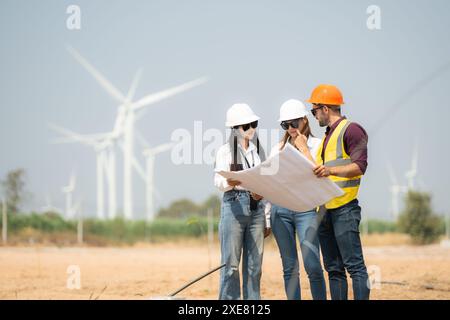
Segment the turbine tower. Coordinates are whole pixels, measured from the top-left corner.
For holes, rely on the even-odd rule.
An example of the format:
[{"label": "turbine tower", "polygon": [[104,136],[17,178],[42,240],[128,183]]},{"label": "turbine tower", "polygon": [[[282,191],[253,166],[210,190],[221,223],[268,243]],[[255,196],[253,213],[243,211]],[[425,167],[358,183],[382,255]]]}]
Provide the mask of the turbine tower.
[{"label": "turbine tower", "polygon": [[417,175],[418,157],[418,147],[417,142],[414,147],[414,149],[411,161],[411,168],[405,174],[405,176],[408,182],[408,188],[409,190],[413,190],[415,185],[414,181]]},{"label": "turbine tower", "polygon": [[125,218],[131,219],[133,214],[133,198],[132,171],[134,152],[134,129],[136,118],[136,113],[145,107],[198,86],[206,82],[207,78],[203,77],[162,91],[147,95],[137,101],[132,102],[132,97],[141,74],[139,70],[135,79],[132,92],[125,96],[83,57],[73,48],[67,47],[70,53],[96,80],[113,98],[120,103],[118,110],[118,114],[122,116],[121,122],[116,125],[121,126],[123,123],[123,136],[124,144],[123,148],[124,164],[124,201],[123,205]]},{"label": "turbine tower", "polygon": [[42,207],[41,208],[42,212],[53,212],[59,214],[63,213],[62,212],[62,210],[52,205],[52,204],[51,198],[48,192],[45,197],[46,204]]},{"label": "turbine tower", "polygon": [[70,177],[69,183],[68,185],[63,187],[62,191],[66,196],[66,209],[65,216],[66,214],[66,219],[71,219],[74,215],[74,208],[72,204],[73,200],[73,193],[75,189],[76,183],[76,177],[74,173],[72,173]]},{"label": "turbine tower", "polygon": [[409,189],[405,186],[399,185],[398,181],[391,164],[392,163],[388,162],[387,167],[390,179],[391,184],[389,190],[391,194],[391,214],[395,221],[398,218],[400,209],[399,208],[399,195],[402,193],[406,193]]},{"label": "turbine tower", "polygon": [[147,219],[149,222],[153,220],[155,216],[154,209],[154,203],[153,199],[154,191],[154,164],[156,155],[169,150],[174,146],[174,143],[166,143],[153,148],[148,148],[144,149],[143,153],[146,160],[146,174],[147,172],[146,181],[146,199],[147,215]]},{"label": "turbine tower", "polygon": [[[115,218],[117,211],[116,167],[115,148],[117,144],[123,152],[123,143],[119,140],[120,136],[116,134],[117,132],[83,135],[79,134],[67,129],[51,124],[50,127],[54,130],[62,134],[64,138],[57,139],[52,142],[57,143],[70,143],[79,142],[93,148],[96,154],[97,162],[97,215],[100,219],[104,217],[104,185],[106,180],[108,197],[108,218],[113,219]],[[146,182],[146,174],[134,156],[132,159],[132,166],[142,179]],[[136,131],[137,135],[143,142],[144,146],[148,146],[140,134]]]},{"label": "turbine tower", "polygon": [[105,216],[104,194],[105,174],[106,174],[109,187],[108,190],[109,201],[108,214],[109,218],[114,218],[117,210],[116,205],[115,167],[115,157],[113,148],[115,139],[111,133],[88,135],[82,135],[61,127],[54,125],[50,125],[51,128],[65,136],[65,139],[61,139],[54,141],[57,143],[64,143],[79,142],[94,149],[96,156],[97,197],[97,217],[102,220]]}]

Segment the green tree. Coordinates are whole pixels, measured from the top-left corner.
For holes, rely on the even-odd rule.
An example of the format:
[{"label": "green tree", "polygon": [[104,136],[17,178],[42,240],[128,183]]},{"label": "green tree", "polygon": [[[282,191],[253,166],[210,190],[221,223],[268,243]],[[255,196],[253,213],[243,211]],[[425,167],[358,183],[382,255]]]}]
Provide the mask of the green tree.
[{"label": "green tree", "polygon": [[3,194],[5,199],[7,203],[7,208],[9,212],[16,213],[20,210],[20,207],[24,200],[26,196],[25,189],[25,170],[21,168],[8,172],[5,180],[1,180],[1,185],[3,190]]},{"label": "green tree", "polygon": [[175,218],[185,218],[192,215],[198,215],[200,210],[199,206],[195,203],[188,199],[181,199],[171,203],[169,207],[160,209],[158,214],[160,217]]},{"label": "green tree", "polygon": [[200,213],[203,217],[207,215],[207,210],[209,209],[213,209],[213,216],[215,217],[219,217],[220,215],[221,201],[220,197],[214,194],[213,194],[204,201],[200,208]]},{"label": "green tree", "polygon": [[438,238],[440,234],[441,218],[434,214],[431,207],[431,194],[414,191],[409,191],[406,196],[406,204],[405,209],[399,218],[398,222],[400,230],[410,235],[414,243],[419,244],[427,244],[435,242]]}]

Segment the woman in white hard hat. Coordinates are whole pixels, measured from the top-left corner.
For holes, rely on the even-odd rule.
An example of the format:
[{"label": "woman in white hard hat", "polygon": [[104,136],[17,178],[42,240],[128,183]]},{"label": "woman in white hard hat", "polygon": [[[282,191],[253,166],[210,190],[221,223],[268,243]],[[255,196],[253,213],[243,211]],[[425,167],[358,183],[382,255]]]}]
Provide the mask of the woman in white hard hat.
[{"label": "woman in white hard hat", "polygon": [[[227,179],[217,173],[215,173],[215,186],[224,193],[221,208],[221,216],[219,226],[219,233],[221,248],[221,261],[227,265],[221,270],[220,279],[219,300],[236,300],[241,298],[239,267],[241,255],[242,254],[243,299],[255,300],[260,299],[260,283],[262,264],[264,236],[266,220],[265,211],[266,201],[260,196],[242,188],[239,181]],[[215,171],[238,171],[255,166],[265,159],[264,152],[256,135],[256,130],[259,118],[247,104],[235,104],[228,109],[226,118],[226,126],[232,128],[231,134],[228,143],[220,147],[216,155]]]},{"label": "woman in white hard hat", "polygon": [[[318,223],[315,208],[305,212],[297,212],[272,204],[271,213],[271,228],[279,248],[282,260],[285,289],[288,300],[301,299],[299,276],[299,261],[297,252],[296,235],[297,234],[300,244],[304,266],[309,279],[311,292],[313,299],[326,300],[326,288],[320,258],[320,249],[318,235]],[[282,150],[288,142],[314,163],[314,159],[321,142],[318,138],[313,137],[307,117],[308,113],[303,103],[298,100],[291,99],[285,102],[280,109],[280,125],[286,131],[281,142],[272,148],[271,155]]]}]

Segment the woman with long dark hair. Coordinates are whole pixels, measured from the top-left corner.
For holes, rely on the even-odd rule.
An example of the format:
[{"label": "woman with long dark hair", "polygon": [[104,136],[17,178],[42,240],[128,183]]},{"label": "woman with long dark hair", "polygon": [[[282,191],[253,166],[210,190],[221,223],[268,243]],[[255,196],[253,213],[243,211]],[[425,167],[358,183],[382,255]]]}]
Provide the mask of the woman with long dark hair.
[{"label": "woman with long dark hair", "polygon": [[[224,192],[221,207],[221,214],[219,226],[219,233],[221,249],[221,261],[227,265],[221,269],[220,279],[219,300],[236,300],[241,298],[239,264],[242,256],[243,299],[260,300],[260,285],[263,251],[264,235],[266,223],[265,214],[265,201],[262,201],[262,197],[241,187],[239,181],[227,179],[216,173],[215,178],[215,185],[220,191]],[[265,159],[264,151],[260,145],[256,133],[259,118],[247,104],[234,104],[227,112],[226,126],[232,129],[228,143],[220,147],[216,155],[215,171],[238,171],[255,166]]]}]

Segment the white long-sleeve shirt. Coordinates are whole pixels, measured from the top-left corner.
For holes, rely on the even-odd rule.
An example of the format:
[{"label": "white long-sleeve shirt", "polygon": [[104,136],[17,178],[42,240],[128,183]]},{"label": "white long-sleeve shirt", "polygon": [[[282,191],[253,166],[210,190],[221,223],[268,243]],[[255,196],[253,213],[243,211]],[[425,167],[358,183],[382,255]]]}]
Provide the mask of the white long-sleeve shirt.
[{"label": "white long-sleeve shirt", "polygon": [[[227,183],[226,178],[217,173],[219,171],[229,171],[232,162],[232,158],[233,154],[229,143],[228,143],[221,146],[218,150],[216,156],[215,167],[214,184],[220,191],[225,192],[233,189],[234,188]],[[238,150],[237,155],[240,159],[240,163],[242,163],[245,170],[249,168],[248,164],[250,164],[250,167],[256,166],[260,164],[261,160],[257,152],[256,146],[249,140],[249,147],[245,150],[238,142]],[[266,228],[270,228],[270,203],[263,199],[263,202],[265,206]],[[236,186],[235,189],[240,190],[246,190],[240,186]],[[243,155],[246,157],[247,161],[241,156]]]}]

